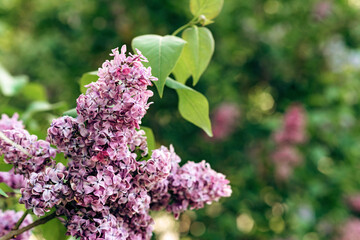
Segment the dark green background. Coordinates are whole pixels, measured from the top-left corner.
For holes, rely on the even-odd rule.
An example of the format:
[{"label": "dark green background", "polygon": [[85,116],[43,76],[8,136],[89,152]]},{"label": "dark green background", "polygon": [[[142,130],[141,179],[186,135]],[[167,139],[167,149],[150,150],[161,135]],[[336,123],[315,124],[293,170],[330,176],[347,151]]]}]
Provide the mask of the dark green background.
[{"label": "dark green background", "polygon": [[[168,145],[172,143],[182,159],[198,161],[205,159],[210,162],[213,168],[227,175],[231,182],[233,193],[231,198],[223,199],[215,206],[189,214],[196,223],[192,231],[181,233],[182,239],[239,239],[246,240],[279,239],[308,240],[333,239],[349,217],[357,217],[346,205],[345,196],[359,191],[360,176],[359,172],[360,164],[359,92],[360,88],[359,68],[360,50],[360,0],[319,1],[301,0],[225,0],[223,11],[209,27],[216,41],[214,57],[195,89],[207,96],[211,110],[224,101],[237,103],[241,112],[241,117],[232,135],[224,141],[210,141],[200,129],[182,119],[177,111],[177,97],[174,91],[167,88],[161,100],[156,93],[152,99],[154,103],[143,121],[143,125],[152,127],[159,144]],[[80,93],[78,81],[83,73],[95,70],[107,59],[111,49],[126,44],[130,47],[131,40],[136,36],[150,33],[164,35],[169,34],[191,19],[187,0],[72,0],[0,0],[0,63],[13,75],[27,75],[32,83],[39,83],[45,88],[46,96],[42,99],[52,103],[61,103],[53,110],[36,112],[25,121],[30,131],[44,137],[48,120],[75,106],[75,100]],[[305,159],[288,181],[281,183],[276,181],[270,156],[275,147],[271,139],[272,132],[279,126],[282,115],[288,106],[295,102],[303,104],[307,114],[307,126],[308,142],[299,147]],[[31,101],[39,100],[36,93],[27,89],[12,97],[0,96],[0,112],[26,112]],[[238,216],[245,214],[254,221],[254,227],[247,234],[237,227]],[[196,230],[198,222],[205,223],[205,232],[198,235]],[[271,110],[261,108],[263,102],[274,100]],[[322,5],[330,8],[323,14],[318,14]],[[284,211],[277,212],[279,206]]]}]

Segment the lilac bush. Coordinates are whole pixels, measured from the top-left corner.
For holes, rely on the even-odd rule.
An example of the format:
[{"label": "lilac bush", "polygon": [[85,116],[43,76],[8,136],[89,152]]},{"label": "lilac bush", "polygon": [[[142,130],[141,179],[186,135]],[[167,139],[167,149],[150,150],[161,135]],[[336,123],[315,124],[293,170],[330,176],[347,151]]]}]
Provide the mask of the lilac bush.
[{"label": "lilac bush", "polygon": [[[54,120],[48,130],[47,141],[39,140],[24,129],[17,120],[17,116],[10,119],[4,115],[0,123],[2,133],[11,141],[0,140],[0,154],[4,154],[4,161],[14,165],[14,170],[27,178],[26,186],[22,188],[20,201],[28,209],[32,209],[36,216],[42,216],[55,207],[58,217],[65,216],[62,220],[67,228],[69,235],[83,239],[151,239],[153,221],[149,214],[150,209],[155,210],[165,209],[178,217],[180,213],[188,209],[199,209],[212,202],[231,195],[231,189],[225,176],[212,170],[209,164],[204,161],[199,163],[189,162],[180,167],[181,159],[176,155],[171,145],[169,149],[163,146],[148,153],[145,131],[139,129],[143,118],[151,103],[147,100],[154,94],[146,88],[158,79],[151,75],[151,69],[144,67],[142,63],[148,60],[138,51],[133,55],[126,56],[126,47],[122,46],[120,53],[117,48],[112,51],[113,60],[104,62],[98,72],[99,80],[88,85],[88,91],[77,99],[77,117],[64,116]],[[54,160],[56,153],[63,153],[68,161],[68,165],[56,164]],[[50,148],[51,143],[56,149]]]},{"label": "lilac bush", "polygon": [[307,140],[306,133],[306,124],[305,111],[301,105],[295,104],[289,107],[286,112],[284,116],[283,123],[281,128],[275,131],[273,135],[273,139],[276,144],[276,150],[272,154],[271,158],[275,166],[275,172],[277,179],[282,181],[286,180],[290,177],[292,173],[294,168],[302,163],[303,159],[301,154],[297,149],[298,145],[303,143]]}]

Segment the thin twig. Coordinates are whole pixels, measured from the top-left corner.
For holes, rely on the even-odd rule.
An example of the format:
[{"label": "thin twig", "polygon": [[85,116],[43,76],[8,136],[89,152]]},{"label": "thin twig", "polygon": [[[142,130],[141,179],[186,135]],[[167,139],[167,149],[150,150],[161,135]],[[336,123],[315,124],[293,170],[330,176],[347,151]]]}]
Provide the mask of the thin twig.
[{"label": "thin twig", "polygon": [[197,23],[198,22],[198,18],[196,17],[194,17],[191,21],[186,24],[182,26],[172,33],[172,36],[175,36],[184,29]]},{"label": "thin twig", "polygon": [[1,237],[0,240],[9,240],[37,226],[45,223],[51,220],[57,216],[55,211],[49,215],[42,218],[28,225],[27,226],[17,230],[13,230],[11,231],[7,234]]},{"label": "thin twig", "polygon": [[25,219],[28,214],[29,214],[30,210],[28,210],[30,209],[26,210],[22,216],[18,221],[13,229],[14,230],[18,230],[20,226]]}]

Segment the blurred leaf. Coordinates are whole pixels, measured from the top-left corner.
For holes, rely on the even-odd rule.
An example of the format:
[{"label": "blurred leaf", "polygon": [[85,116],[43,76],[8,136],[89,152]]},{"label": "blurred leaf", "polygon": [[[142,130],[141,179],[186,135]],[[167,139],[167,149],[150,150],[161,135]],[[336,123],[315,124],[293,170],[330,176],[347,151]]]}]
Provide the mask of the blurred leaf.
[{"label": "blurred leaf", "polygon": [[32,102],[24,113],[22,118],[25,122],[29,120],[35,113],[53,110],[61,107],[64,106],[64,103],[61,103],[51,104],[47,102],[41,101],[34,101],[36,102]]},{"label": "blurred leaf", "polygon": [[69,116],[75,118],[78,116],[76,109],[77,108],[72,108],[74,109],[71,109],[67,111],[66,110],[63,114],[63,116]]},{"label": "blurred leaf", "polygon": [[183,51],[184,61],[192,75],[193,79],[193,86],[198,82],[200,77],[207,67],[210,61],[214,51],[214,40],[212,35],[208,28],[202,27],[192,26],[194,27],[188,28],[184,31],[182,35],[183,39],[187,41],[188,44],[186,44]]},{"label": "blurred leaf", "polygon": [[3,197],[8,197],[8,196],[0,187],[0,195],[5,196]]},{"label": "blurred leaf", "polygon": [[14,190],[6,184],[3,182],[1,182],[0,185],[0,190],[1,188],[4,192],[9,193],[14,192]]},{"label": "blurred leaf", "polygon": [[2,93],[6,96],[12,96],[16,94],[25,86],[28,81],[28,80],[27,76],[17,76],[15,77],[11,76],[0,64],[0,86]]},{"label": "blurred leaf", "polygon": [[148,63],[144,63],[145,66],[151,66],[152,70],[152,75],[159,79],[155,83],[158,90],[160,97],[162,97],[163,93],[164,86],[167,78],[172,71],[176,64],[180,56],[184,46],[186,42],[182,39],[178,37],[172,36],[146,35],[143,35],[133,39],[132,44],[133,49],[139,49],[142,53],[149,61]]},{"label": "blurred leaf", "polygon": [[178,81],[183,84],[185,84],[187,79],[191,76],[191,73],[189,68],[188,68],[186,63],[185,60],[184,50],[183,50],[181,55],[174,69],[173,68],[173,73],[177,81]]},{"label": "blurred leaf", "polygon": [[39,226],[37,229],[38,230],[38,234],[42,236],[43,239],[60,240],[64,240],[69,238],[66,234],[67,230],[65,226],[61,223],[59,219],[55,218],[44,224],[40,225]]},{"label": "blurred leaf", "polygon": [[88,88],[84,87],[92,82],[93,82],[97,81],[99,77],[97,75],[97,71],[91,71],[93,72],[84,73],[81,78],[80,81],[80,87],[81,93],[85,94],[87,90],[87,89]]},{"label": "blurred leaf", "polygon": [[156,143],[154,135],[152,129],[148,127],[141,126],[140,130],[141,129],[145,131],[146,138],[147,136],[147,141],[148,151],[149,155],[151,155],[151,151],[155,149],[156,147]]},{"label": "blurred leaf", "polygon": [[43,86],[37,83],[30,83],[26,85],[25,85],[22,90],[22,93],[26,99],[33,101],[47,101],[47,97],[46,92]]},{"label": "blurred leaf", "polygon": [[208,20],[214,19],[221,11],[223,4],[224,0],[190,0],[190,9],[193,16],[198,17],[203,14]]},{"label": "blurred leaf", "polygon": [[178,104],[179,111],[183,118],[197,126],[201,128],[210,136],[212,136],[211,124],[209,116],[209,105],[207,100],[205,96],[191,88],[176,81],[170,78],[167,78],[166,85],[170,88],[175,89],[178,94],[179,98],[179,106]]},{"label": "blurred leaf", "polygon": [[6,172],[12,169],[13,167],[13,165],[12,164],[8,164],[4,162],[4,157],[2,156],[0,156],[0,171],[6,171]]}]

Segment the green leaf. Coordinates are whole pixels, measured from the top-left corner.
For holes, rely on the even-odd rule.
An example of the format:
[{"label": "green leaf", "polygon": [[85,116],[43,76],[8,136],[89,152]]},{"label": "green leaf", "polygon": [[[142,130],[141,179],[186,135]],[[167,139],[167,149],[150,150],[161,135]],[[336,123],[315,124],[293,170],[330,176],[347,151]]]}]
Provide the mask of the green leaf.
[{"label": "green leaf", "polygon": [[0,187],[0,195],[5,196],[3,197],[8,197],[8,196]]},{"label": "green leaf", "polygon": [[190,0],[190,9],[193,16],[198,17],[203,14],[208,20],[214,19],[221,11],[223,4],[224,0]]},{"label": "green leaf", "polygon": [[92,82],[93,82],[97,81],[99,77],[97,75],[97,71],[91,71],[93,72],[84,73],[81,78],[80,81],[80,87],[81,93],[85,94],[87,90],[88,89],[84,86],[90,84]]},{"label": "green leaf", "polygon": [[152,129],[148,127],[141,126],[141,128],[140,129],[145,131],[145,134],[147,138],[148,153],[151,155],[151,151],[155,149],[156,147],[156,143],[154,135]]},{"label": "green leaf", "polygon": [[1,182],[0,185],[0,190],[1,188],[4,192],[8,193],[10,193],[14,192],[14,190],[6,184],[3,182]]},{"label": "green leaf", "polygon": [[61,154],[57,154],[55,158],[56,163],[62,163],[66,168],[68,165],[68,159],[66,159],[64,153],[59,153]]},{"label": "green leaf", "polygon": [[164,86],[167,78],[174,68],[180,56],[184,46],[186,42],[182,39],[178,37],[171,36],[147,35],[143,35],[133,39],[132,44],[132,49],[139,49],[149,62],[143,64],[146,66],[151,66],[152,70],[152,75],[159,79],[155,83],[158,90],[160,97],[162,97],[163,93]]},{"label": "green leaf", "polygon": [[64,103],[58,102],[60,103],[51,104],[47,102],[43,101],[35,101],[30,104],[27,109],[24,113],[22,118],[25,122],[31,119],[31,118],[35,113],[53,110],[61,107],[64,106]]},{"label": "green leaf", "polygon": [[63,114],[63,116],[69,116],[75,118],[78,116],[76,109],[77,108],[72,108],[74,109],[71,109],[67,111],[66,110]]},{"label": "green leaf", "polygon": [[214,40],[210,30],[204,27],[200,27],[192,26],[194,27],[188,28],[184,31],[182,35],[183,39],[187,41],[188,44],[184,47],[183,53],[184,57],[184,61],[186,64],[193,78],[193,86],[198,82],[200,77],[207,67],[210,61],[214,51]]},{"label": "green leaf", "polygon": [[16,94],[27,84],[28,80],[27,76],[15,76],[17,77],[11,76],[0,64],[0,88],[4,96],[12,96]]},{"label": "green leaf", "polygon": [[35,228],[35,234],[39,236],[43,239],[59,240],[63,240],[68,239],[68,236],[66,236],[67,229],[65,228],[64,224],[61,223],[59,219],[55,218],[46,223],[38,226],[39,227]]},{"label": "green leaf", "polygon": [[13,165],[12,164],[8,164],[4,162],[4,157],[2,156],[0,156],[0,171],[6,172],[12,169],[13,167]]},{"label": "green leaf", "polygon": [[185,84],[187,80],[191,75],[191,73],[188,67],[187,66],[184,55],[184,49],[175,67],[172,72],[174,75],[177,81],[183,84]]},{"label": "green leaf", "polygon": [[211,137],[212,135],[211,124],[209,116],[209,105],[207,100],[205,96],[191,88],[176,81],[167,77],[166,86],[170,88],[175,89],[179,97],[179,106],[178,104],[179,111],[182,117],[188,121],[201,128]]},{"label": "green leaf", "polygon": [[46,101],[47,99],[47,97],[45,89],[43,86],[37,83],[30,83],[26,85],[25,85],[21,92],[24,97],[29,100],[34,101]]}]

